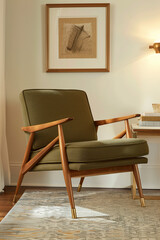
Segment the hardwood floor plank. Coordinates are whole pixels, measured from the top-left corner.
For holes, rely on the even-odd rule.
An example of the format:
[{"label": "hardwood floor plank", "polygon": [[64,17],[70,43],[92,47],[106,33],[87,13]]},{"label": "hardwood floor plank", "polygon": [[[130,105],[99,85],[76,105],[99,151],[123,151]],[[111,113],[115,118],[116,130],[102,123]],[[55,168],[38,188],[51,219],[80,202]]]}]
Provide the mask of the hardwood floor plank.
[{"label": "hardwood floor plank", "polygon": [[[16,187],[14,186],[7,186],[4,188],[4,192],[0,193],[0,222],[12,208],[14,206],[13,202],[12,202]],[[35,190],[41,190],[52,189],[50,188],[54,189],[51,187],[28,187],[22,186],[20,189],[19,194],[17,196],[17,201],[18,201],[20,197],[21,197],[25,190],[30,190],[28,189],[32,190],[34,189]],[[54,188],[55,191],[61,188]],[[63,189],[65,189],[64,187]]]},{"label": "hardwood floor plank", "polygon": [[[2,220],[6,215],[12,208],[14,206],[13,202],[12,202],[15,190],[15,187],[7,186],[6,188],[5,186],[4,192],[0,193],[0,221],[2,221]],[[20,192],[17,197],[17,200],[19,200],[19,199],[22,195],[26,189],[30,189],[32,187],[21,187]],[[38,187],[37,189],[39,189]]]}]

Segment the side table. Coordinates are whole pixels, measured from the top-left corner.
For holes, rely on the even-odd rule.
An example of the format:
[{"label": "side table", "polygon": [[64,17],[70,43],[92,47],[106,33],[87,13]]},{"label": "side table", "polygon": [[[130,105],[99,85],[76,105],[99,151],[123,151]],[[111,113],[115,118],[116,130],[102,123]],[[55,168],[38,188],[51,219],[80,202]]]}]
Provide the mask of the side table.
[{"label": "side table", "polygon": [[[137,124],[132,124],[132,132],[134,136],[135,134],[135,137],[138,137],[138,135],[148,136],[152,135],[150,136],[160,136],[160,127],[146,127],[140,126]],[[136,195],[136,183],[133,175],[132,189],[132,193],[133,199],[136,199],[140,197]],[[160,200],[160,196],[146,195],[144,195],[144,198],[150,200]]]}]

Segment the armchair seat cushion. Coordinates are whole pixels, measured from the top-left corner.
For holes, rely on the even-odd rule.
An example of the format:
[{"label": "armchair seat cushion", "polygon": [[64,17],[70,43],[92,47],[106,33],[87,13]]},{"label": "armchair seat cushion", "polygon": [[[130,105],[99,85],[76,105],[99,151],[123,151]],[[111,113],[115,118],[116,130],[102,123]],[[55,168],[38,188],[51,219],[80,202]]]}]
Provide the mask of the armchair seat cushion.
[{"label": "armchair seat cushion", "polygon": [[[136,164],[140,164],[147,163],[148,161],[148,159],[144,157],[138,157],[138,158],[120,159],[116,160],[104,161],[97,162],[83,163],[69,163],[69,166],[70,170],[77,170],[75,171],[85,170],[100,169],[110,167],[116,167],[130,165]],[[60,163],[49,163],[47,164],[39,164],[34,167],[31,171],[49,171],[58,170],[62,170],[62,164]]]},{"label": "armchair seat cushion", "polygon": [[[148,154],[148,146],[146,140],[131,138],[133,139],[117,139],[98,141],[89,141],[79,142],[67,143],[66,145],[66,149],[68,157],[68,162],[71,163],[87,163],[100,162],[113,160],[124,159],[135,158],[143,156]],[[38,163],[42,164],[61,163],[59,147],[59,145],[57,145]],[[35,156],[40,150],[32,151],[31,158]]]}]

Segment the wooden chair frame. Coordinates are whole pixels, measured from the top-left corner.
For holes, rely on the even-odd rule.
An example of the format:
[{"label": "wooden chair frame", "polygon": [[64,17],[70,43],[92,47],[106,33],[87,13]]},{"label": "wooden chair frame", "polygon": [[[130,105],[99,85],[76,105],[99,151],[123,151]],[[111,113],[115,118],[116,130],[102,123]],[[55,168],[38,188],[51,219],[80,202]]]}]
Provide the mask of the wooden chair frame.
[{"label": "wooden chair frame", "polygon": [[[68,169],[69,167],[65,145],[65,141],[64,137],[62,124],[63,124],[73,119],[71,118],[67,118],[59,120],[48,123],[26,127],[22,127],[23,131],[30,133],[29,139],[20,171],[16,189],[13,201],[15,204],[17,195],[23,179],[24,175],[36,165],[53,147],[59,140],[60,153],[61,155],[61,162],[66,186],[68,194],[71,207],[72,218],[77,218],[74,200],[72,186],[71,178],[77,177],[81,177],[80,182],[78,187],[78,191],[80,191],[85,177],[87,176],[91,176],[107,174],[126,172],[132,172],[135,178],[136,183],[138,188],[140,198],[141,206],[145,207],[144,196],[142,190],[141,182],[138,168],[137,164],[125,166],[113,167],[109,167],[100,169],[86,170],[77,171]],[[35,132],[48,128],[52,127],[54,126],[58,126],[58,136],[54,139],[38,153],[33,158],[29,160],[29,158],[32,147]],[[123,121],[125,122],[125,130],[121,132],[121,133],[114,137],[114,139],[122,138],[125,134],[127,138],[132,138],[132,135],[129,124],[129,119],[141,116],[138,114],[133,114],[135,115],[126,116],[118,118],[108,119],[104,120],[94,121],[97,130],[98,126]]]}]

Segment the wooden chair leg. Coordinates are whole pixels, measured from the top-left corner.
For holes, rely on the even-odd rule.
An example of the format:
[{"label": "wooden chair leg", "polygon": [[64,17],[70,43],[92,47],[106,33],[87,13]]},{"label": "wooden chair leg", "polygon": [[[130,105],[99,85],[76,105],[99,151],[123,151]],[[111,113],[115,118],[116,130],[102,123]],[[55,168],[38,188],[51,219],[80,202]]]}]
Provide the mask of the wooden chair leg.
[{"label": "wooden chair leg", "polygon": [[23,176],[22,171],[20,171],[20,172],[17,184],[15,193],[13,199],[13,204],[17,203],[16,202],[16,198],[21,185],[24,175]]},{"label": "wooden chair leg", "polygon": [[[133,169],[132,180],[132,186],[131,187],[133,200],[134,199],[136,198],[136,184],[137,182],[135,178],[136,178],[135,175],[134,171]],[[128,138],[132,138],[132,133],[129,125],[129,121],[127,120],[125,120],[125,124],[126,136]],[[140,177],[139,178],[140,180]]]},{"label": "wooden chair leg", "polygon": [[71,180],[70,171],[69,169],[67,157],[65,147],[65,142],[63,133],[63,129],[61,125],[58,125],[59,141],[60,151],[62,166],[64,178],[68,194],[71,207],[72,218],[77,218],[75,206],[73,195],[72,183]]},{"label": "wooden chair leg", "polygon": [[82,191],[81,190],[84,179],[84,177],[81,177],[80,181],[77,191],[78,192]]},{"label": "wooden chair leg", "polygon": [[136,183],[134,174],[132,172],[132,177],[131,175],[132,179],[132,198],[135,199],[136,199]]},{"label": "wooden chair leg", "polygon": [[133,171],[135,179],[137,185],[140,198],[141,206],[144,207],[145,207],[144,195],[143,194],[141,182],[140,176],[137,164],[133,165]]},{"label": "wooden chair leg", "polygon": [[13,199],[13,203],[17,202],[16,201],[16,197],[18,193],[20,187],[24,176],[24,174],[22,174],[23,170],[24,167],[29,158],[31,149],[32,148],[32,144],[34,139],[34,133],[31,133],[29,139],[26,150],[24,156],[24,157],[21,168],[19,175],[19,176],[16,188],[15,194]]},{"label": "wooden chair leg", "polygon": [[63,173],[65,181],[66,187],[68,194],[70,204],[71,208],[71,212],[72,216],[73,219],[77,218],[75,206],[73,194],[72,184],[70,175],[65,172],[67,171],[63,171]]}]

